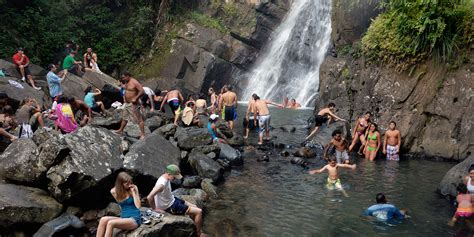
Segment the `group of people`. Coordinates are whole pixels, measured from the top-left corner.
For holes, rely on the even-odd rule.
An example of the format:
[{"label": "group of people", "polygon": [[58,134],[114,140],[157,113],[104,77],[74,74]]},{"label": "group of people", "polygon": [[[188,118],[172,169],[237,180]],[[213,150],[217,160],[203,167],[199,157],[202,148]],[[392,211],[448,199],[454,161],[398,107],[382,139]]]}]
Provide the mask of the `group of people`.
[{"label": "group of people", "polygon": [[452,218],[448,224],[453,227],[459,219],[469,219],[474,217],[473,199],[472,196],[474,193],[474,164],[471,164],[468,170],[468,175],[464,176],[462,182],[458,184],[456,188],[457,192],[456,200],[457,208]]}]

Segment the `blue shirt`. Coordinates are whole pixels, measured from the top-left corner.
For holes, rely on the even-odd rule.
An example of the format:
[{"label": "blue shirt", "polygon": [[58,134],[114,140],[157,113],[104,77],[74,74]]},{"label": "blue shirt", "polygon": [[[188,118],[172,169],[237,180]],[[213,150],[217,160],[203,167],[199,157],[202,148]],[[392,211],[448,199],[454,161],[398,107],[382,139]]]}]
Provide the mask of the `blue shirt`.
[{"label": "blue shirt", "polygon": [[398,219],[403,219],[404,217],[399,210],[394,205],[390,204],[377,204],[370,206],[364,213],[364,215],[376,217],[379,220],[384,221],[388,221],[394,218],[394,217]]},{"label": "blue shirt", "polygon": [[210,133],[213,140],[219,139],[218,138],[215,133],[213,129],[212,128],[212,123],[210,122],[208,122],[208,124],[207,128],[209,132]]},{"label": "blue shirt", "polygon": [[61,85],[61,78],[54,73],[54,72],[51,71],[47,73],[47,81],[49,89],[50,95],[53,98],[63,93],[63,91]]},{"label": "blue shirt", "polygon": [[94,93],[90,92],[89,93],[88,92],[84,98],[84,101],[90,109],[91,108],[94,107],[95,104]]}]

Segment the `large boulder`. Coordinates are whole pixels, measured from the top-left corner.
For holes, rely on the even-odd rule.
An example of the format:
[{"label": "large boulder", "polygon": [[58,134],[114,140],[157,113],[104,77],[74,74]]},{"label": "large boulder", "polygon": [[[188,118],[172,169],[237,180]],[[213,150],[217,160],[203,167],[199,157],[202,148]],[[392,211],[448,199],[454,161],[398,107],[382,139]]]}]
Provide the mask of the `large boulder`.
[{"label": "large boulder", "polygon": [[[5,77],[0,80],[0,92],[7,95],[9,99],[9,103],[14,109],[18,108],[20,103],[24,98],[29,97],[36,99],[41,107],[46,103],[44,99],[45,97],[45,92],[41,90],[39,91],[32,88],[32,87],[16,78],[10,77]],[[13,81],[19,83],[24,88],[18,88],[10,84],[9,85],[9,81]]]},{"label": "large boulder", "polygon": [[226,161],[231,165],[233,166],[242,165],[243,163],[243,159],[239,150],[235,149],[229,145],[228,144],[220,143],[219,141],[218,145],[220,149],[220,151],[219,158]]},{"label": "large boulder", "polygon": [[223,176],[224,168],[218,163],[206,155],[199,153],[195,152],[190,154],[188,160],[191,166],[198,174],[200,176],[204,178],[208,178],[215,182],[219,181],[222,177]]},{"label": "large boulder", "polygon": [[232,137],[226,139],[227,143],[232,146],[240,146],[244,145],[244,139],[242,135],[234,131]]},{"label": "large boulder", "polygon": [[175,136],[174,135],[176,131],[176,125],[172,124],[174,123],[171,123],[164,125],[154,131],[153,133],[159,133],[166,137],[167,139],[173,136]]},{"label": "large boulder", "polygon": [[38,169],[37,165],[38,149],[35,143],[30,139],[19,139],[8,146],[4,153],[0,155],[0,174],[4,177],[10,180],[21,182],[32,182],[36,180],[41,173]]},{"label": "large boulder", "polygon": [[84,228],[85,224],[77,217],[71,214],[67,213],[63,213],[62,215],[48,222],[41,226],[41,228],[32,236],[35,237],[51,237],[58,232],[67,228],[71,227],[77,229]]},{"label": "large boulder", "polygon": [[65,78],[65,80],[61,83],[63,90],[64,95],[71,96],[77,99],[83,100],[85,95],[84,92],[87,87],[91,85],[86,80],[71,73],[68,73]]},{"label": "large boulder", "polygon": [[190,150],[195,147],[207,145],[213,142],[211,136],[207,130],[208,129],[202,128],[192,127],[186,128],[178,127],[174,135],[175,139],[177,139],[178,143],[178,146],[182,149],[186,150]]},{"label": "large boulder", "polygon": [[157,116],[153,116],[145,120],[145,126],[152,132],[161,127],[164,123],[163,119],[161,117]]},{"label": "large boulder", "polygon": [[90,125],[99,127],[103,127],[109,129],[117,129],[121,126],[120,125],[122,118],[120,110],[114,110],[114,111],[111,116],[104,117],[100,116],[94,117]]},{"label": "large boulder", "polygon": [[458,184],[463,182],[463,177],[467,176],[470,166],[474,164],[474,155],[471,155],[471,156],[455,166],[448,171],[445,175],[440,184],[438,188],[438,191],[444,196],[450,196],[454,198],[457,196],[457,192],[456,188]]},{"label": "large boulder", "polygon": [[118,89],[118,81],[115,79],[103,73],[99,73],[91,71],[86,71],[82,77],[85,80],[95,87],[100,89],[104,88],[105,85],[110,85]]},{"label": "large boulder", "polygon": [[40,189],[30,187],[0,183],[0,228],[17,228],[26,229],[26,225],[33,224],[35,225],[44,223],[52,219],[61,213],[62,205],[59,203],[46,192]]},{"label": "large boulder", "polygon": [[100,205],[101,202],[106,202],[105,198],[108,197],[108,188],[112,186],[113,178],[111,175],[122,166],[122,161],[119,156],[122,154],[121,141],[120,137],[108,130],[101,128],[86,126],[73,133],[69,134],[65,136],[65,145],[69,153],[64,154],[65,158],[55,166],[51,167],[47,173],[47,178],[49,181],[48,188],[52,195],[58,200],[62,202],[66,201],[74,203],[91,204],[95,204]]},{"label": "large boulder", "polygon": [[[124,130],[124,132],[127,136],[132,138],[139,139],[141,135],[139,125],[131,121],[129,121],[126,126]],[[146,136],[152,133],[149,128],[150,127],[145,126],[144,127],[144,131]]]},{"label": "large boulder", "polygon": [[187,237],[195,235],[195,231],[194,222],[189,217],[185,216],[181,216],[173,215],[165,213],[165,214],[161,222],[154,221],[146,225],[142,225],[138,228],[132,231],[122,231],[115,236],[120,237],[153,237],[157,236],[164,237]]}]

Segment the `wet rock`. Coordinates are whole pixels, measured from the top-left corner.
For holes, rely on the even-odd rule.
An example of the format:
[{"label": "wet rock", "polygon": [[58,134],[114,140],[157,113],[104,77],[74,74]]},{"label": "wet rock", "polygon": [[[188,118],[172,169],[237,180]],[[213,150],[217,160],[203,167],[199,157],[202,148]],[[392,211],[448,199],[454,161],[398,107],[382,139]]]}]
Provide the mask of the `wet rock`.
[{"label": "wet rock", "polygon": [[46,192],[40,189],[17,185],[0,183],[0,208],[0,227],[3,228],[19,226],[26,230],[26,225],[35,225],[44,223],[59,215],[62,209],[62,205],[59,203]]},{"label": "wet rock", "polygon": [[197,152],[205,154],[213,153],[217,154],[220,153],[220,148],[217,143],[212,143],[214,144],[203,146],[199,146],[192,149],[191,152],[197,153],[195,152]]},{"label": "wet rock", "polygon": [[165,213],[162,221],[160,222],[153,221],[149,224],[141,226],[135,230],[131,231],[122,231],[115,236],[120,237],[138,237],[136,236],[145,237],[153,237],[157,236],[170,237],[185,237],[194,236],[195,232],[194,222],[188,216],[174,215],[169,214]]},{"label": "wet rock", "polygon": [[320,127],[316,135],[311,139],[308,142],[310,146],[323,147],[332,139],[332,135],[333,131],[338,130],[342,131],[343,133],[343,137],[346,137],[349,133],[350,135],[349,129],[350,125],[348,123],[339,121],[333,123],[328,126],[324,125]]},{"label": "wet rock", "polygon": [[151,132],[159,128],[163,125],[164,121],[159,117],[158,116],[154,116],[154,117],[149,118],[145,120],[145,126],[148,127]]},{"label": "wet rock", "polygon": [[316,156],[316,152],[312,149],[308,147],[300,147],[297,151],[292,154],[297,157],[310,158],[315,158]]},{"label": "wet rock", "polygon": [[182,186],[185,188],[199,188],[202,180],[202,178],[198,176],[185,176],[183,181]]},{"label": "wet rock", "polygon": [[37,129],[34,134],[32,139],[38,147],[39,146],[44,143],[51,138],[59,135],[60,133],[59,131],[53,130],[48,131],[44,129]]},{"label": "wet rock", "polygon": [[51,237],[56,233],[67,228],[71,227],[76,229],[80,229],[85,227],[85,225],[80,219],[73,215],[71,214],[65,213],[60,216],[44,224],[33,236],[34,237]]},{"label": "wet rock", "polygon": [[454,198],[457,196],[457,192],[456,188],[459,183],[463,183],[463,178],[468,175],[468,171],[471,165],[474,164],[474,155],[471,155],[471,156],[463,161],[452,168],[447,172],[442,180],[439,185],[438,190],[443,196],[452,196],[450,197]]},{"label": "wet rock", "polygon": [[212,139],[208,131],[204,128],[200,128],[192,127],[186,128],[178,127],[174,136],[177,140],[178,142],[178,146],[182,149],[186,150],[190,150],[194,148],[194,147],[207,145],[212,143]]},{"label": "wet rock", "polygon": [[305,167],[309,164],[307,162],[304,158],[298,157],[293,157],[293,159],[292,157],[290,161],[292,164],[296,164],[299,165],[303,167]]},{"label": "wet rock", "polygon": [[222,166],[218,163],[207,156],[201,153],[191,153],[188,160],[192,168],[196,171],[198,175],[204,178],[208,178],[212,179],[213,182],[216,182],[222,178],[224,170]]},{"label": "wet rock", "polygon": [[227,138],[229,138],[233,137],[234,133],[233,132],[228,125],[224,120],[218,120],[216,123],[217,131],[223,135]]},{"label": "wet rock", "polygon": [[[139,125],[131,122],[132,121],[129,121],[126,126],[124,130],[124,134],[126,134],[126,136],[137,139],[139,139],[141,134],[140,132]],[[150,129],[146,126],[144,128],[145,132],[145,136],[147,136],[151,134],[151,133]]]},{"label": "wet rock", "polygon": [[164,125],[161,127],[160,127],[153,132],[155,133],[159,133],[163,135],[166,139],[168,139],[174,135],[176,131],[176,126],[172,123]]},{"label": "wet rock", "polygon": [[217,143],[220,149],[220,153],[219,158],[227,161],[230,165],[234,166],[243,165],[243,159],[241,155],[240,151],[237,150],[226,144],[222,143],[218,142],[220,143]]},{"label": "wet rock", "polygon": [[39,169],[37,160],[38,154],[38,149],[35,143],[30,139],[19,139],[10,145],[9,145],[2,155],[0,155],[0,174],[6,178],[10,180],[21,182],[32,182],[36,181],[41,174],[40,167]]},{"label": "wet rock", "polygon": [[217,154],[213,152],[211,152],[205,155],[209,156],[208,157],[214,160],[218,159],[217,158]]},{"label": "wet rock", "polygon": [[238,133],[234,132],[232,137],[226,139],[229,145],[234,146],[240,146],[244,145],[244,141],[243,136]]},{"label": "wet rock", "polygon": [[155,179],[161,176],[165,171],[165,167],[170,164],[174,164],[179,165],[181,153],[179,149],[168,141],[160,134],[153,134],[148,136],[144,139],[137,142],[130,147],[130,151],[126,155],[123,162],[123,167],[131,171],[141,175],[155,177]]},{"label": "wet rock", "polygon": [[91,123],[89,124],[92,126],[103,127],[109,129],[117,129],[121,126],[120,125],[122,118],[121,113],[119,110],[115,110],[112,114],[111,116],[104,117],[100,116],[94,117]]},{"label": "wet rock", "polygon": [[[73,133],[64,136],[66,149],[69,151],[63,160],[48,170],[47,177],[49,181],[48,188],[52,195],[58,200],[62,202],[66,201],[75,203],[100,205],[100,201],[106,199],[109,188],[107,182],[111,182],[114,177],[110,177],[113,172],[119,169],[122,165],[122,161],[119,156],[122,154],[121,141],[120,137],[110,131],[103,128],[98,128],[86,126]],[[96,187],[99,191],[93,192]],[[102,188],[101,185],[107,185]]]},{"label": "wet rock", "polygon": [[191,189],[189,193],[192,196],[196,198],[196,200],[200,200],[205,201],[209,199],[208,195],[204,190],[200,189]]},{"label": "wet rock", "polygon": [[209,198],[214,198],[212,199],[218,198],[217,189],[217,187],[213,185],[213,181],[210,179],[203,179],[201,183],[201,186],[202,190],[206,192],[207,195],[208,193]]}]

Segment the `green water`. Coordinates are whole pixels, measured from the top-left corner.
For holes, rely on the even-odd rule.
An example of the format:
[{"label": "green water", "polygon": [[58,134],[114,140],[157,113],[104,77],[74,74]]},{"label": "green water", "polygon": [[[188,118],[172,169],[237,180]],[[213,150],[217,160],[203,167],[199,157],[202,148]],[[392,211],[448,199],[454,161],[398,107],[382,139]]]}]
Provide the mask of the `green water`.
[{"label": "green water", "polygon": [[[454,211],[448,201],[440,197],[435,191],[441,179],[455,163],[437,162],[426,160],[413,160],[405,159],[399,163],[380,160],[372,163],[357,157],[355,162],[358,166],[356,170],[339,169],[341,181],[349,196],[345,197],[338,191],[326,189],[325,184],[327,173],[312,176],[307,174],[307,169],[290,163],[286,158],[278,156],[276,152],[268,162],[259,162],[255,159],[262,154],[254,154],[246,156],[244,166],[239,169],[234,169],[224,183],[219,186],[219,199],[210,201],[207,206],[207,211],[204,222],[204,229],[210,236],[449,236],[456,235],[456,231],[447,225]],[[272,110],[273,135],[277,136],[274,140],[294,144],[298,144],[305,133],[304,127],[306,118],[312,111]],[[387,224],[361,218],[361,213],[375,202],[375,194],[383,191],[390,202],[401,208],[407,209],[412,218],[398,223]],[[284,132],[277,127],[290,125],[299,128],[293,133]],[[313,158],[310,169],[319,167],[323,164]],[[250,144],[256,143],[256,134],[251,134]]]}]

